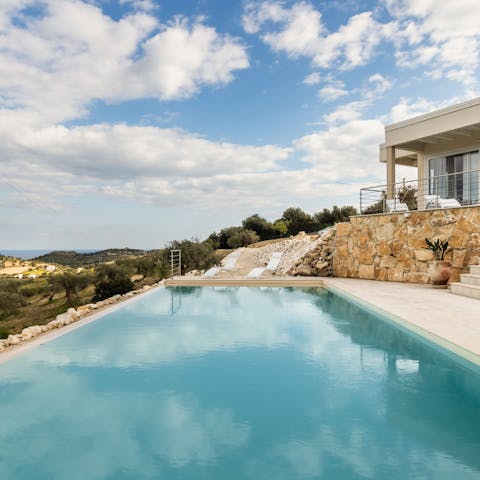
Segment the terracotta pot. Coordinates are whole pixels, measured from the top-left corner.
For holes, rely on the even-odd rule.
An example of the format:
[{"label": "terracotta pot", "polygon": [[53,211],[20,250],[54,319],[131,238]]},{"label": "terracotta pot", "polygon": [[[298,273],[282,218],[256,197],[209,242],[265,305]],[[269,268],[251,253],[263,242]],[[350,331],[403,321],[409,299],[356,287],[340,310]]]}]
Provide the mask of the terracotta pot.
[{"label": "terracotta pot", "polygon": [[435,261],[431,263],[429,271],[430,277],[433,285],[446,285],[452,274],[452,267],[450,262],[444,261]]}]

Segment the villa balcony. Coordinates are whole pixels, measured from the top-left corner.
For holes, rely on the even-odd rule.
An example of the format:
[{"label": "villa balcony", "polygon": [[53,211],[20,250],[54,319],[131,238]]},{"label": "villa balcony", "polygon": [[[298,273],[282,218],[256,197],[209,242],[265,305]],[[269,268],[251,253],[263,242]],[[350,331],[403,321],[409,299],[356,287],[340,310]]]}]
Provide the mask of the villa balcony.
[{"label": "villa balcony", "polygon": [[394,213],[424,210],[461,207],[465,206],[480,205],[480,169],[432,176],[426,178],[399,182],[392,184],[368,187],[360,189],[360,213],[364,215],[371,214]]}]

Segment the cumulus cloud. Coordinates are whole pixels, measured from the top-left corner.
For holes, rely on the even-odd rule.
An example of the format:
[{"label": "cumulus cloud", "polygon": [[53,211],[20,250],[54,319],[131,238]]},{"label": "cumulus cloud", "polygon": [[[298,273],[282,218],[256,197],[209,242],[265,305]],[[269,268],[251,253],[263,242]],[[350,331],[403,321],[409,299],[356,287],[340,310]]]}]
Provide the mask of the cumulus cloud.
[{"label": "cumulus cloud", "polygon": [[184,98],[195,94],[202,86],[226,84],[233,79],[233,72],[249,67],[246,49],[238,39],[222,34],[198,20],[191,22],[181,16],[161,25],[153,15],[140,11],[115,20],[104,14],[97,6],[72,0],[48,0],[41,16],[26,15],[20,8],[33,4],[33,0],[16,5],[2,4],[0,10],[0,30],[2,46],[0,57],[0,106],[11,108],[24,108],[42,115],[50,121],[59,121],[84,115],[90,101],[97,99],[109,102],[117,102],[139,98],[152,97],[164,100]]},{"label": "cumulus cloud", "polygon": [[392,83],[389,79],[382,75],[378,73],[371,75],[368,79],[368,90],[367,95],[374,97],[380,96],[387,91],[392,87]]},{"label": "cumulus cloud", "polygon": [[383,173],[383,168],[378,162],[378,145],[383,141],[384,131],[383,124],[378,120],[363,120],[359,119],[343,123],[338,126],[334,125],[325,130],[306,135],[294,141],[294,147],[303,153],[303,160],[322,169],[330,179],[351,178],[364,178],[370,176],[380,177]]},{"label": "cumulus cloud", "polygon": [[291,150],[271,145],[258,146],[240,145],[225,142],[217,143],[177,129],[103,124],[76,127],[54,126],[33,129],[23,128],[18,132],[13,129],[6,135],[5,143],[0,149],[9,149],[10,157],[27,159],[53,167],[57,170],[78,174],[87,177],[126,179],[135,176],[154,176],[165,177],[177,175],[188,175],[198,177],[229,172],[259,172],[275,168],[278,162],[286,158]]},{"label": "cumulus cloud", "polygon": [[[309,2],[298,1],[288,5],[281,1],[267,0],[252,0],[245,4],[243,19],[244,30],[248,33],[257,34],[273,51],[285,53],[291,58],[304,57],[309,58],[313,67],[325,69],[335,67],[345,71],[367,64],[380,49],[381,44],[387,42],[393,47],[398,67],[411,69],[426,66],[428,75],[434,78],[445,78],[461,83],[466,89],[466,96],[474,96],[478,90],[478,71],[480,64],[480,33],[478,29],[478,2],[474,0],[460,0],[456,2],[439,2],[432,0],[382,0],[379,7],[384,6],[391,18],[382,21],[376,14],[379,8],[349,16],[345,23],[334,29],[328,29],[323,20],[322,12]],[[305,83],[319,78],[312,74]]]},{"label": "cumulus cloud", "polygon": [[323,101],[332,101],[336,100],[341,97],[349,95],[349,93],[345,86],[345,82],[338,80],[332,80],[327,83],[319,90],[318,95]]},{"label": "cumulus cloud", "polygon": [[393,24],[377,22],[370,11],[360,13],[349,18],[346,24],[340,26],[337,31],[329,32],[322,20],[322,14],[309,3],[303,2],[294,3],[289,9],[283,3],[271,1],[259,2],[250,1],[246,3],[243,19],[243,25],[246,33],[259,33],[263,41],[275,51],[284,53],[293,58],[303,56],[309,58],[314,66],[322,68],[328,68],[334,66],[347,70],[367,63],[382,40],[390,37],[393,32]]},{"label": "cumulus cloud", "polygon": [[[72,127],[53,125],[45,127],[15,122],[0,122],[0,154],[3,159],[3,169],[0,178],[14,187],[11,197],[12,202],[20,196],[26,201],[32,196],[44,194],[48,204],[66,194],[78,194],[78,186],[94,188],[105,193],[133,197],[132,188],[149,184],[156,192],[154,199],[155,203],[168,203],[183,196],[180,192],[188,185],[215,203],[218,199],[210,195],[217,181],[227,188],[224,181],[232,175],[253,175],[264,172],[272,174],[281,168],[281,162],[289,156],[292,150],[274,145],[242,145],[226,142],[214,142],[182,130],[154,127],[100,124]],[[191,191],[184,196],[191,202],[195,200]],[[148,201],[147,193],[139,191],[139,196]],[[21,192],[30,192],[31,196],[24,196]]]},{"label": "cumulus cloud", "polygon": [[[286,139],[284,145],[243,145],[232,142],[213,141],[182,129],[100,123],[78,126],[65,125],[65,120],[78,118],[88,112],[93,100],[115,103],[142,98],[156,98],[164,101],[191,98],[204,87],[224,85],[232,81],[236,72],[249,66],[246,46],[237,38],[219,32],[201,19],[190,20],[180,17],[160,21],[152,12],[152,1],[123,0],[130,12],[118,19],[111,18],[93,3],[69,0],[45,0],[39,15],[22,9],[33,4],[34,0],[5,1],[0,5],[0,153],[2,160],[1,182],[9,188],[9,195],[0,201],[17,207],[61,209],[66,197],[94,193],[158,205],[185,204],[209,207],[234,196],[237,203],[253,207],[280,205],[318,197],[355,194],[363,179],[384,175],[377,161],[383,129],[379,120],[364,120],[366,108],[392,86],[391,80],[379,73],[371,75],[358,90],[362,99],[349,102],[324,115],[322,129],[293,140]],[[259,35],[274,51],[286,53],[290,58],[307,57],[316,70],[303,80],[305,85],[318,85],[320,99],[333,101],[351,94],[344,81],[317,70],[337,66],[340,72],[369,62],[381,40],[390,38],[392,24],[380,24],[371,12],[364,12],[351,17],[334,32],[324,25],[321,12],[305,1],[289,4],[271,1],[246,3],[242,24],[247,32]],[[391,116],[400,115],[400,107]]]},{"label": "cumulus cloud", "polygon": [[433,76],[444,77],[460,82],[467,88],[470,95],[476,94],[479,60],[480,33],[478,27],[478,2],[474,0],[460,0],[453,2],[437,2],[433,0],[404,0],[400,1],[386,0],[385,4],[398,24],[396,39],[397,43],[397,57],[399,65],[404,68],[410,68],[420,66],[427,66]]},{"label": "cumulus cloud", "polygon": [[388,116],[390,123],[398,122],[410,118],[424,114],[459,102],[460,98],[451,98],[440,101],[432,101],[423,97],[411,98],[402,97],[392,108]]},{"label": "cumulus cloud", "polygon": [[313,72],[305,77],[303,81],[304,84],[309,85],[317,85],[319,82],[320,84],[321,77],[319,72]]},{"label": "cumulus cloud", "polygon": [[[363,121],[359,119],[341,122],[300,138],[287,147],[272,145],[243,145],[226,142],[214,142],[182,130],[166,128],[100,124],[72,127],[58,125],[45,127],[15,121],[0,123],[0,154],[4,160],[0,181],[11,187],[10,194],[4,201],[19,207],[54,209],[62,208],[64,198],[92,193],[100,193],[110,197],[138,201],[156,205],[193,205],[208,208],[225,201],[225,198],[235,198],[235,205],[252,208],[271,207],[326,196],[346,196],[356,194],[363,180],[377,173],[377,148],[383,130],[379,121]],[[304,161],[295,170],[285,168],[283,162],[293,157]]]}]

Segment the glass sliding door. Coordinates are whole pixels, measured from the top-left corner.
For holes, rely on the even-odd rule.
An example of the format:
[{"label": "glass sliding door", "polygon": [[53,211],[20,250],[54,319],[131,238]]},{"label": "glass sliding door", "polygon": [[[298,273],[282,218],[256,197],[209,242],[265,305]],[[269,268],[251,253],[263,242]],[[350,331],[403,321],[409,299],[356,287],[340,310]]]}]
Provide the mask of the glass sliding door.
[{"label": "glass sliding door", "polygon": [[436,158],[429,160],[429,195],[436,195],[441,198],[455,198],[463,205],[480,204],[480,199],[479,185],[480,183],[480,155],[478,151],[471,152]]},{"label": "glass sliding door", "polygon": [[447,191],[447,186],[446,179],[445,175],[447,171],[446,157],[440,157],[429,160],[429,195],[436,195],[443,199],[446,195]]},{"label": "glass sliding door", "polygon": [[480,159],[479,152],[477,151],[465,154],[465,171],[468,171],[465,175],[464,184],[464,192],[465,204],[476,204],[480,203],[479,194],[480,171],[479,173],[480,165]]}]

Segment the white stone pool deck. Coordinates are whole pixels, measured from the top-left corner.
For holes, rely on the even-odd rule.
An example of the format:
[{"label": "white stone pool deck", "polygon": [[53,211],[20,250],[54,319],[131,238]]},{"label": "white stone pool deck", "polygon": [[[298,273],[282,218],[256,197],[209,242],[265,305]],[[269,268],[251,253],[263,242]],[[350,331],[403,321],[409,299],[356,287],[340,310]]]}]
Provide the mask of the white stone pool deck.
[{"label": "white stone pool deck", "polygon": [[202,286],[212,285],[223,286],[233,285],[252,286],[322,286],[334,292],[347,297],[386,316],[393,322],[432,342],[480,367],[480,300],[452,294],[447,289],[434,289],[431,285],[339,278],[289,277],[272,277],[260,279],[249,279],[239,277],[204,279],[200,277],[176,277],[166,282],[167,285]]}]

